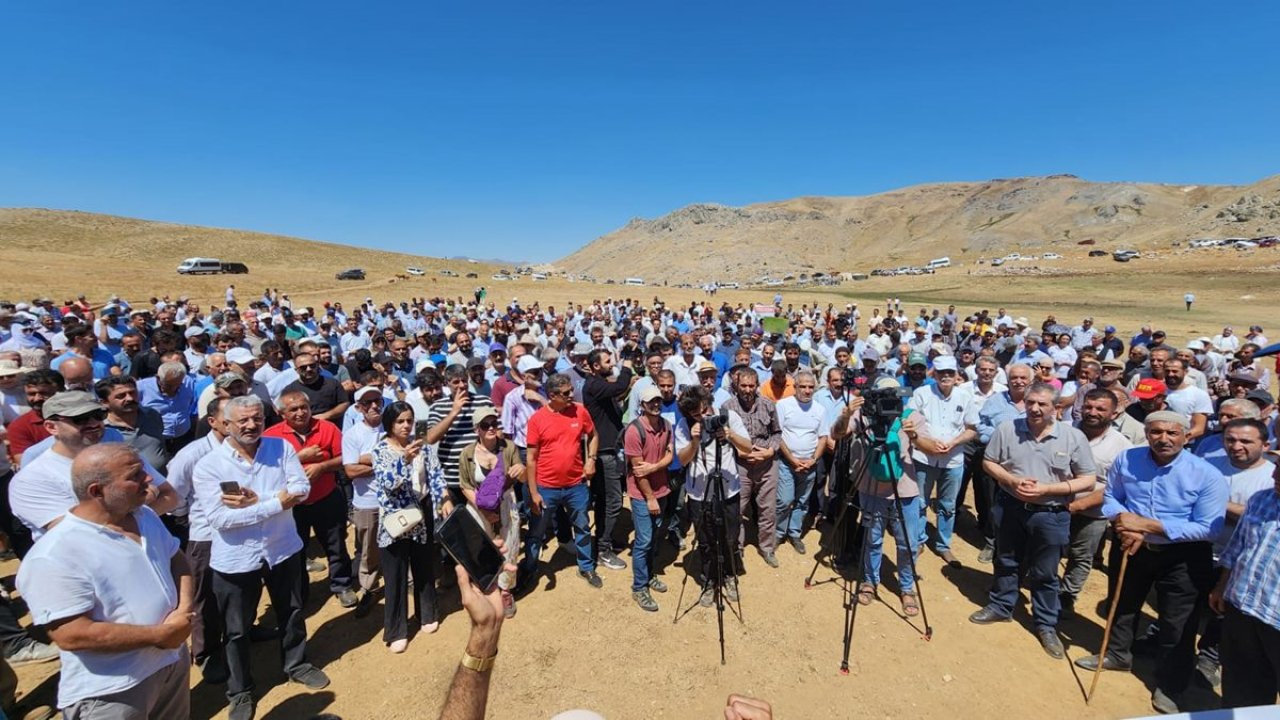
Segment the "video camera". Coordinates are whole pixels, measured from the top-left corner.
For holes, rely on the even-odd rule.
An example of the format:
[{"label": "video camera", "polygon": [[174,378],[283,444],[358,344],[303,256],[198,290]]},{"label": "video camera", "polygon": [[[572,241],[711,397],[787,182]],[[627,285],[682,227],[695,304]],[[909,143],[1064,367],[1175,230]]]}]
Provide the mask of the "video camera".
[{"label": "video camera", "polygon": [[722,408],[718,414],[706,416],[702,417],[700,421],[702,427],[701,440],[702,445],[708,445],[715,440],[715,435],[727,429],[728,421],[727,410]]},{"label": "video camera", "polygon": [[911,397],[913,391],[909,388],[896,386],[892,387],[879,387],[863,390],[862,395],[864,402],[862,411],[875,428],[887,428],[892,425],[893,420],[902,416],[904,411],[904,400]]}]

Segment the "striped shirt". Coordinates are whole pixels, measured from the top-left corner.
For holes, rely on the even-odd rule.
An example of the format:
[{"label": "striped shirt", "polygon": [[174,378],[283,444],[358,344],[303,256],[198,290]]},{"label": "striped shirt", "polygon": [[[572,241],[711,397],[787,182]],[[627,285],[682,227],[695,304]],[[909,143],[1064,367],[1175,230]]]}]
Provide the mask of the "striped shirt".
[{"label": "striped shirt", "polygon": [[1242,612],[1280,630],[1280,493],[1273,491],[1262,491],[1254,495],[1249,501],[1236,529],[1218,561],[1224,567],[1232,570],[1224,592],[1225,599]]},{"label": "striped shirt", "polygon": [[[477,440],[477,435],[472,420],[472,415],[477,408],[494,406],[488,397],[469,392],[469,398],[458,415],[452,422],[437,446],[438,456],[446,483],[449,487],[457,487],[459,483],[458,474],[459,459],[463,448]],[[435,427],[447,417],[453,408],[453,400],[449,397],[444,397],[431,404],[427,419],[429,427]]]}]

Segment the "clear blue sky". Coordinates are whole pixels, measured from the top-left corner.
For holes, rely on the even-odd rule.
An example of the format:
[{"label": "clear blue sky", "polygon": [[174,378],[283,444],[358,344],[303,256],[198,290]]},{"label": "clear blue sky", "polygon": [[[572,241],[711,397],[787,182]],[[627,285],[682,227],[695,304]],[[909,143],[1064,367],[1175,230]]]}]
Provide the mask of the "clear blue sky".
[{"label": "clear blue sky", "polygon": [[637,216],[655,217],[692,202],[748,203],[810,194],[859,195],[918,183],[1070,172],[1089,179],[1243,184],[1279,172],[1280,56],[1275,47],[1280,2],[1235,2],[1226,7],[1187,2],[721,2],[500,2],[481,3],[222,2],[6,3],[0,17],[0,206],[52,207],[256,230],[425,254],[552,260]]}]

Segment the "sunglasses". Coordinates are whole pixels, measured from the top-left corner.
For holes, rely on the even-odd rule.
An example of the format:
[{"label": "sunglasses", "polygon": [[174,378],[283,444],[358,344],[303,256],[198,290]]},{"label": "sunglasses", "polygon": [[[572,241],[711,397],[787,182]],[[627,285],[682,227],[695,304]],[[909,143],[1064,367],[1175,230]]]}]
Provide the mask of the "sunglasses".
[{"label": "sunglasses", "polygon": [[487,431],[494,430],[498,427],[498,423],[495,421],[482,421],[476,428],[482,431]]},{"label": "sunglasses", "polygon": [[572,390],[566,390],[564,391],[553,392],[549,394],[556,397],[568,398],[572,398],[573,394]]},{"label": "sunglasses", "polygon": [[100,422],[106,419],[106,411],[95,411],[87,414],[73,417],[59,416],[55,419],[69,423],[78,427],[81,427],[91,422]]},{"label": "sunglasses", "polygon": [[301,364],[295,365],[295,369],[299,372],[306,370],[312,370],[317,368],[318,366],[315,362],[310,364]]}]

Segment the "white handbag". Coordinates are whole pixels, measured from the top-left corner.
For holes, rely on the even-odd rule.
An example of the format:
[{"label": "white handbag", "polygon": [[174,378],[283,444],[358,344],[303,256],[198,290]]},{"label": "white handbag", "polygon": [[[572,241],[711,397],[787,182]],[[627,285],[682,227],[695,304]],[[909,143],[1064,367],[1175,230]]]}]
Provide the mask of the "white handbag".
[{"label": "white handbag", "polygon": [[415,506],[383,514],[382,523],[385,530],[393,540],[401,538],[422,523],[424,518],[421,510]]}]

